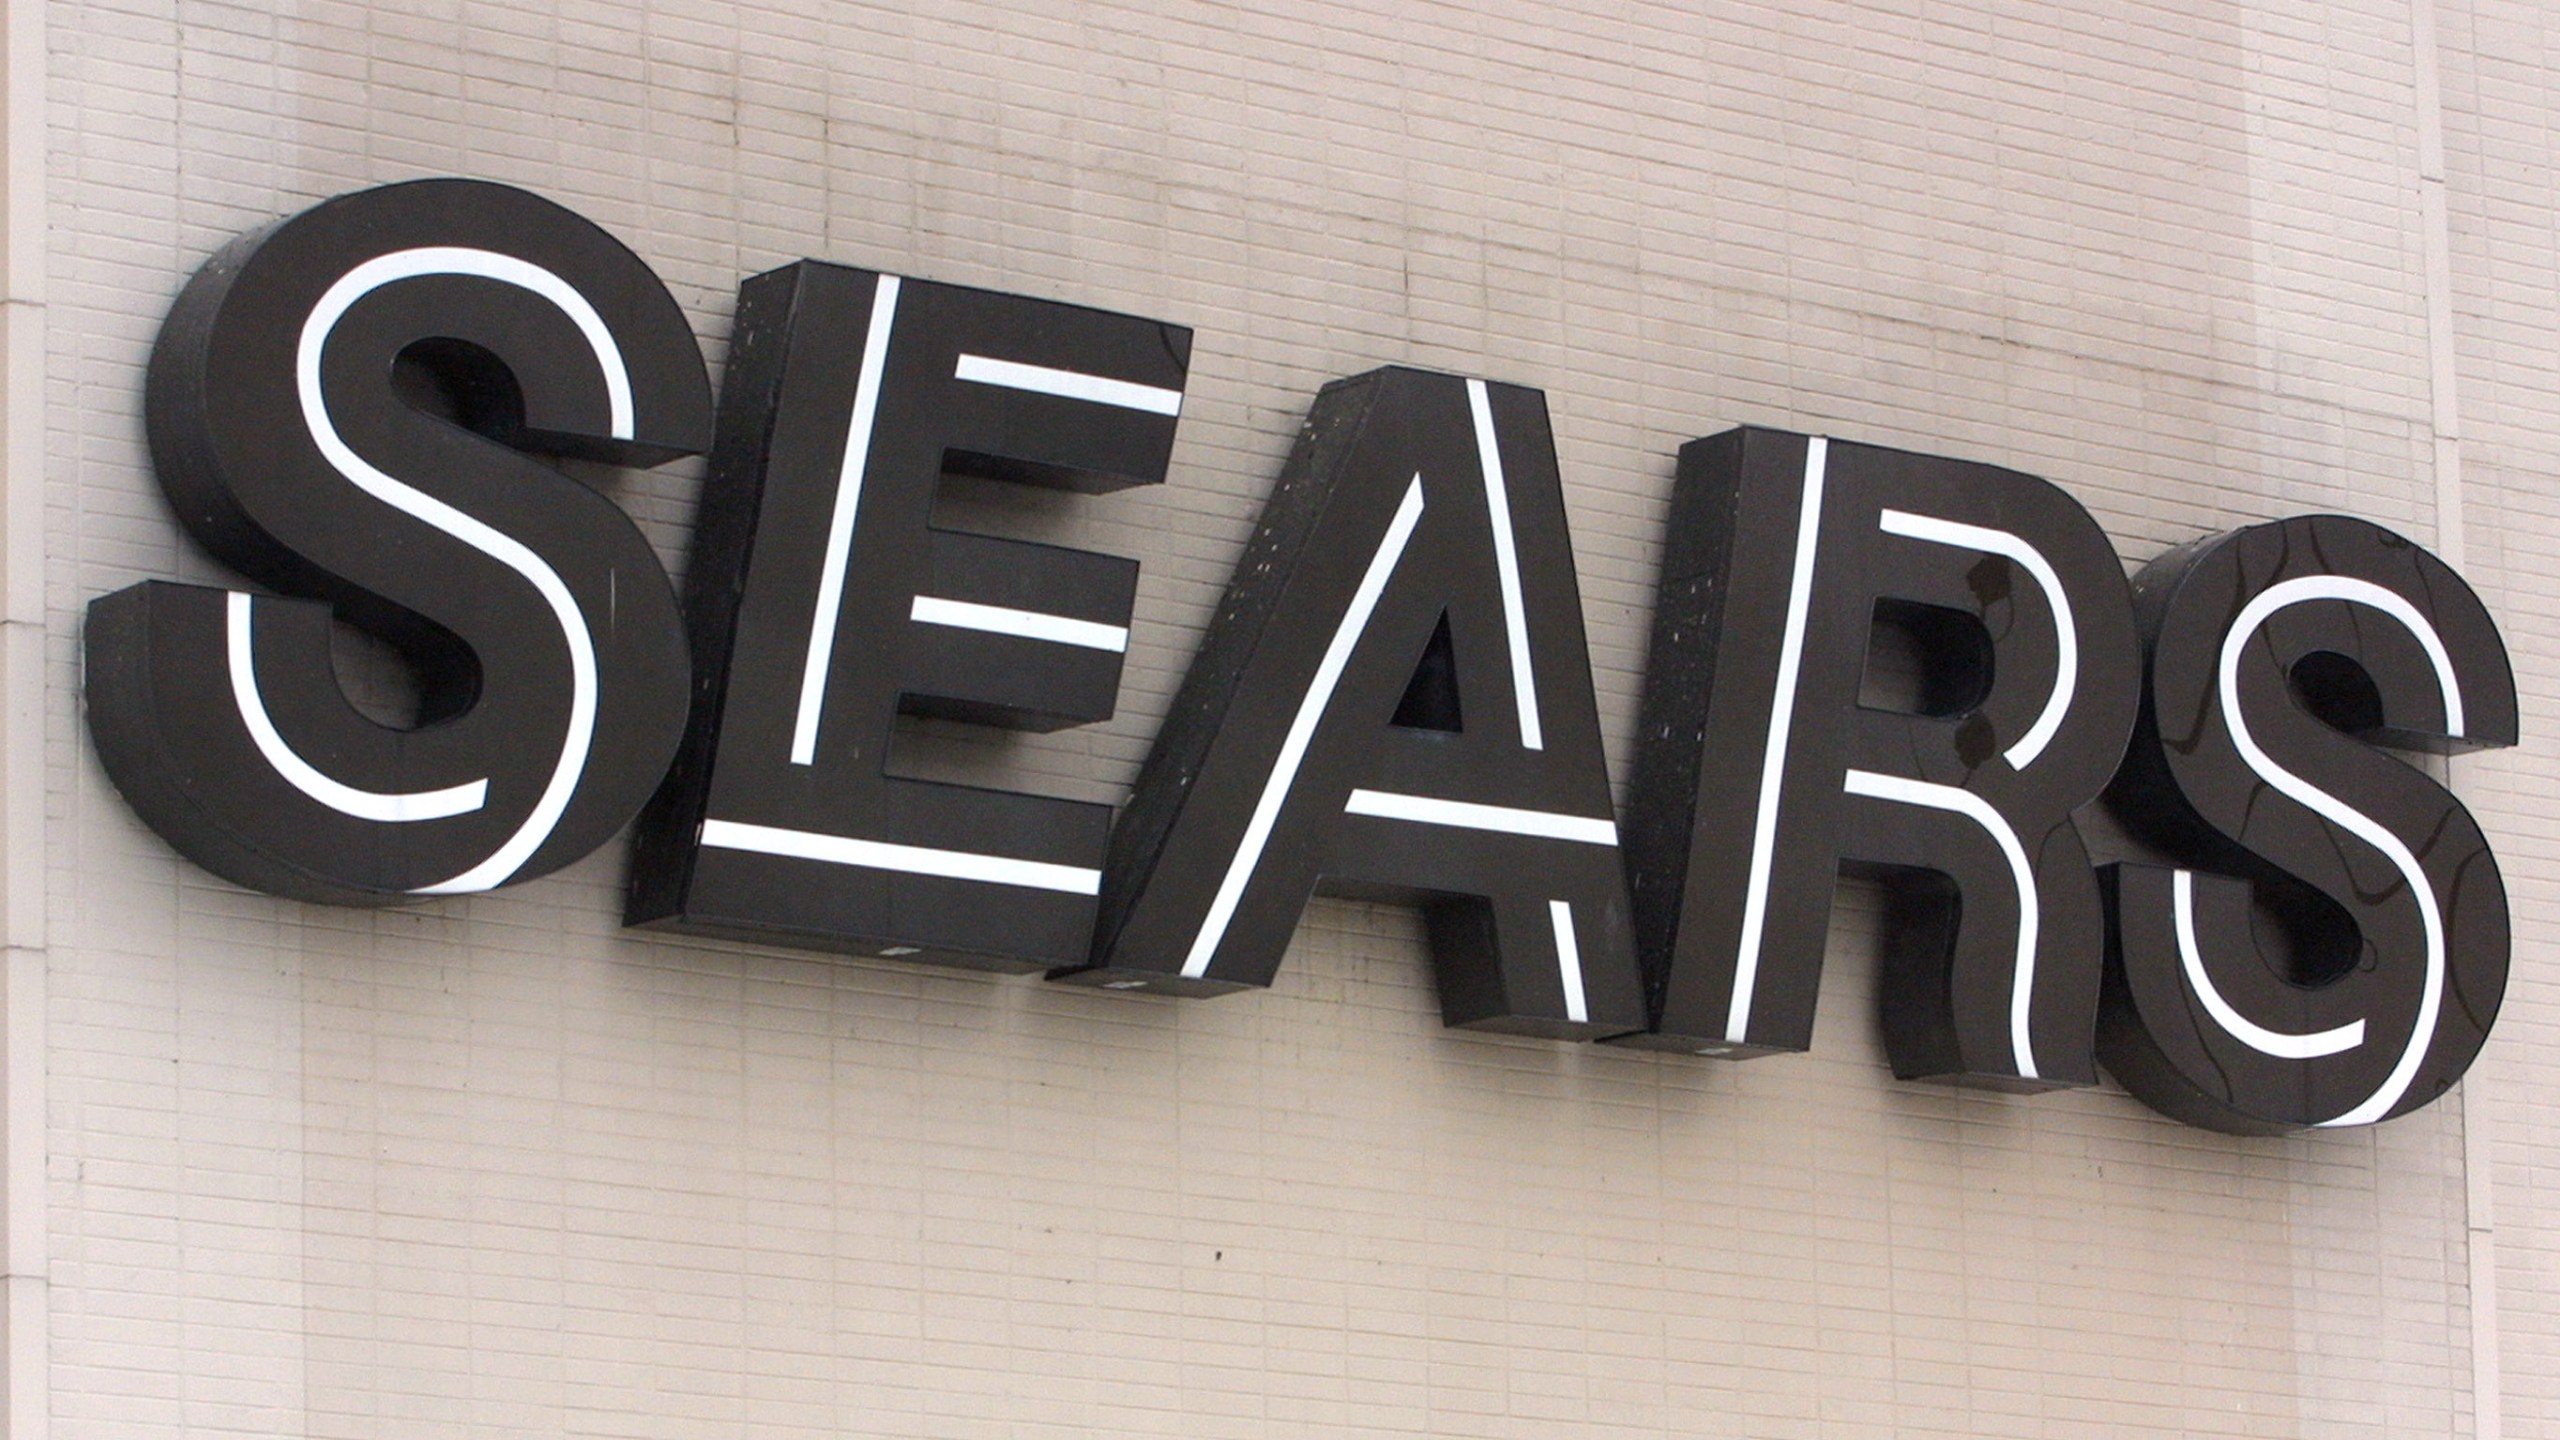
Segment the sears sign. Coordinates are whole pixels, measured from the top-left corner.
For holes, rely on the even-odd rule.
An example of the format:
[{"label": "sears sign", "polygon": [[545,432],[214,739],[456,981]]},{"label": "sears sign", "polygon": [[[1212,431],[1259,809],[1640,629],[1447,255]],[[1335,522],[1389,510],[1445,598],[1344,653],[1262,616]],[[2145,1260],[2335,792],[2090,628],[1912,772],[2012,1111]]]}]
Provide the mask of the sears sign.
[{"label": "sears sign", "polygon": [[[2429,1103],[2459,1078],[2485,1039],[2505,987],[2510,921],[2497,865],[2465,807],[2397,752],[2512,745],[2517,695],[2496,625],[2464,581],[2422,548],[2366,521],[2321,515],[2250,527],[2172,550],[2128,584],[2107,536],[2063,490],[2007,469],[1755,428],[1694,441],[1679,456],[1628,813],[1613,813],[1554,447],[1538,390],[1394,367],[1323,389],[1125,808],[904,778],[883,765],[899,713],[1050,731],[1113,713],[1136,586],[1133,561],[933,525],[946,472],[1097,494],[1164,481],[1185,390],[1190,332],[1162,322],[807,260],[745,281],[717,408],[694,333],[648,265],[580,216],[503,185],[436,179],[342,196],[228,247],[179,296],[150,362],[147,424],[158,475],[187,530],[263,592],[146,582],[92,602],[86,633],[88,718],[101,761],[138,813],[190,860],[244,885],[304,900],[374,906],[491,889],[575,862],[641,815],[629,923],[1195,996],[1268,986],[1311,892],[1385,896],[1422,907],[1449,1024],[1733,1057],[1808,1045],[1835,877],[1851,866],[1888,884],[1885,1028],[1896,1074],[2028,1090],[2093,1084],[2100,1060],[2137,1096],[2183,1121],[2239,1133],[2374,1122]],[[615,504],[537,456],[644,465],[710,452],[685,601]],[[396,645],[426,682],[414,727],[380,725],[350,705],[330,658],[333,616]],[[1860,703],[1879,624],[1906,635],[1918,671],[1907,704]],[[2133,839],[2096,865],[2074,815],[2101,798]]]}]

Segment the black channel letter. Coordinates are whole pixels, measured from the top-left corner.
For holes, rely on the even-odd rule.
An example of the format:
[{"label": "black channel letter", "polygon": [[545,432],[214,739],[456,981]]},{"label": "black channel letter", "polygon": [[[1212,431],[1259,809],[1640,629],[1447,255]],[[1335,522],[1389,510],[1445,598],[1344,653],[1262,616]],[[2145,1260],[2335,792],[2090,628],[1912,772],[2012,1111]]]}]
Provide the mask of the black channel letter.
[{"label": "black channel letter", "polygon": [[[478,891],[549,872],[587,854],[623,827],[656,785],[683,729],[687,655],[671,586],[647,542],[613,502],[525,451],[645,465],[704,449],[711,435],[711,397],[696,339],[664,286],[640,259],[587,221],[530,193],[483,182],[435,179],[345,195],[232,245],[202,268],[177,300],[152,354],[145,405],[157,474],[185,526],[219,560],[292,599],[151,581],[93,601],[85,634],[88,717],[102,763],[140,816],[182,853],[220,876],[281,895],[351,905]],[[415,726],[375,723],[341,691],[332,660],[332,613],[403,651],[422,681]]]},{"label": "black channel letter", "polygon": [[[2027,1090],[2094,1083],[2093,1035],[2104,939],[2096,878],[2071,812],[2100,793],[2121,755],[2137,698],[2132,621],[2122,569],[2102,531],[2079,505],[2045,480],[1993,467],[1759,429],[1739,429],[1683,447],[1654,626],[1629,827],[1629,859],[1641,950],[1656,1007],[1652,1028],[1624,1043],[1740,1057],[1808,1047],[1836,874],[1844,862],[1882,877],[1893,895],[1882,989],[1887,1047],[1896,1074]],[[1920,660],[1915,699],[1906,710],[1862,707],[1861,688],[1878,625],[1900,628]]]},{"label": "black channel letter", "polygon": [[2317,515],[2250,527],[2170,552],[2136,581],[2136,605],[2148,647],[2148,691],[2128,764],[2109,798],[2130,827],[2165,848],[2178,866],[2111,866],[2111,939],[2100,1053],[2110,1072],[2150,1106],[2194,1125],[2241,1134],[2375,1122],[2429,1104],[2462,1076],[2487,1036],[2505,988],[2510,940],[2508,908],[2497,865],[2473,817],[2443,786],[2387,750],[2446,752],[2515,744],[2519,717],[2512,670],[2493,620],[2469,586],[2423,548],[2365,521]]},{"label": "black channel letter", "polygon": [[1641,1001],[1561,490],[1542,394],[1533,390],[1405,369],[1384,369],[1328,386],[1318,400],[1116,831],[1092,963],[1063,980],[1207,995],[1269,985],[1313,889],[1417,902],[1424,908],[1447,1022],[1563,1037],[1607,1034],[1641,1022]]},{"label": "black channel letter", "polygon": [[1108,718],[1115,706],[1138,568],[1128,559],[934,528],[929,521],[945,472],[1093,493],[1163,481],[1187,373],[1190,331],[1146,319],[807,261],[749,279],[742,287],[710,478],[697,531],[688,606],[700,685],[691,732],[641,837],[628,921],[979,968],[1031,970],[1081,957],[1089,939],[1109,823],[1108,806],[892,776],[883,767],[899,711],[1046,731]]}]

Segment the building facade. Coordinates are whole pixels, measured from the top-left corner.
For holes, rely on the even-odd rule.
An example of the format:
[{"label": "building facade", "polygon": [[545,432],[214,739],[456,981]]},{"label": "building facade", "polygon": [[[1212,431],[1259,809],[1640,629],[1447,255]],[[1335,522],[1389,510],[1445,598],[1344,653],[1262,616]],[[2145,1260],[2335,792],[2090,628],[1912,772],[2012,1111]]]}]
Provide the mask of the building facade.
[{"label": "building facade", "polygon": [[[568,1436],[2527,1436],[2560,1428],[2560,1119],[2545,1114],[2560,988],[2543,964],[2559,904],[2560,206],[2551,157],[2560,22],[2532,0],[1461,5],[531,0],[7,0],[0,448],[0,928],[5,928],[5,1432],[10,1438]],[[2504,1014],[2456,1093],[2383,1126],[2244,1139],[2178,1125],[2112,1085],[2024,1097],[1894,1081],[1878,1035],[1879,892],[1843,886],[1811,1051],[1742,1063],[1444,1029],[1414,911],[1319,898],[1269,991],[1185,1001],[623,928],[626,844],[523,886],[375,911],[247,892],[180,860],[108,784],[82,719],[81,636],[89,601],[145,578],[237,583],[185,535],[155,483],[141,423],[144,363],[178,287],[230,239],[339,193],[438,174],[518,184],[594,219],[666,280],[720,376],[740,280],[805,257],[1176,321],[1196,337],[1168,483],[1094,498],[954,481],[937,522],[1136,557],[1143,569],[1115,715],[1031,737],[917,719],[896,737],[907,773],[1123,802],[1318,388],[1391,363],[1537,387],[1551,413],[1611,774],[1624,804],[1675,453],[1686,440],[1751,423],[2002,465],[2049,478],[2093,511],[2129,564],[2236,525],[2318,511],[2363,516],[2433,548],[2488,601],[2516,664],[2523,743],[2452,763],[2452,781],[2498,849],[2516,930]],[[705,470],[699,460],[596,478],[683,575]],[[350,638],[349,683],[397,686],[397,666]]]}]

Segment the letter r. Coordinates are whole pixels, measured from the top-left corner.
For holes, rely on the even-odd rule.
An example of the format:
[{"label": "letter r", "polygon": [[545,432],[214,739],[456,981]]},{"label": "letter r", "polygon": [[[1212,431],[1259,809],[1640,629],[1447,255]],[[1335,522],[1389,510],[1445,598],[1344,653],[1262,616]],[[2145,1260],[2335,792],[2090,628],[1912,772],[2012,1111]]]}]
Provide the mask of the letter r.
[{"label": "letter r", "polygon": [[[1657,608],[1627,842],[1638,942],[1656,1004],[1651,1030],[1623,1042],[1740,1057],[1809,1046],[1835,876],[1843,864],[1884,879],[1892,896],[1882,988],[1888,1046],[1896,1073],[2026,1089],[2089,1084],[2103,939],[2097,884],[2071,812],[2100,793],[2122,752],[2136,701],[2134,630],[2122,571],[2104,535],[2081,507],[2046,481],[1999,468],[1752,428],[1683,447]],[[1860,701],[1878,626],[1902,630],[1920,657],[1917,699],[1899,710]]]}]

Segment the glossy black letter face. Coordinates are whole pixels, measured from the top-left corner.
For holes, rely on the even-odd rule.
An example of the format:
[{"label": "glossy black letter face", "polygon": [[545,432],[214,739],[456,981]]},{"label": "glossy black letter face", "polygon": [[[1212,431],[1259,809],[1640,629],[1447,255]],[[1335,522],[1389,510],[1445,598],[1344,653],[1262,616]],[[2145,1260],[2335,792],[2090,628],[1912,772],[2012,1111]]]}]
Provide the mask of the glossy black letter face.
[{"label": "glossy black letter face", "polygon": [[[2106,537],[2078,504],[2044,480],[1993,467],[1747,428],[1683,447],[1659,593],[1628,830],[1639,942],[1656,1007],[1652,1028],[1625,1043],[1732,1056],[1803,1050],[1809,1043],[1835,876],[1844,862],[1882,876],[1894,895],[1883,987],[1887,1045],[1897,1074],[2024,1089],[2089,1084],[2103,931],[2096,882],[2071,812],[2100,792],[2122,752],[2135,703],[2134,637],[2122,572]],[[1915,714],[1861,706],[1861,682],[1877,622],[1897,624],[1914,640],[1923,668]]]},{"label": "glossy black letter face", "polygon": [[2190,1124],[2242,1134],[2375,1122],[2430,1103],[2462,1075],[2484,1041],[2505,989],[2510,935],[2503,882],[2483,837],[2465,807],[2426,774],[2379,748],[2443,752],[2514,744],[2518,713],[2512,671],[2494,623],[2473,592],[2446,566],[2415,544],[2365,521],[2318,515],[2251,527],[2172,551],[2142,571],[2135,596],[2148,651],[2148,690],[2131,754],[2109,799],[2127,823],[2179,863],[2111,867],[2111,941],[2100,1052],[2109,1070],[2146,1103]]},{"label": "glossy black letter face", "polygon": [[1089,940],[1109,824],[1108,806],[893,776],[883,766],[899,711],[1043,731],[1094,722],[1114,711],[1138,569],[1126,559],[936,528],[929,521],[945,471],[1087,492],[1163,481],[1188,368],[1190,331],[1147,319],[807,261],[748,280],[741,291],[713,461],[695,543],[689,601],[701,695],[683,752],[645,826],[634,874],[629,922],[986,968],[1029,970],[1080,959]]},{"label": "glossy black letter face", "polygon": [[[696,341],[674,302],[644,262],[590,223],[534,195],[490,183],[438,179],[342,196],[233,245],[202,268],[177,301],[152,355],[146,403],[158,477],[188,529],[215,556],[279,596],[149,581],[92,602],[86,635],[88,713],[102,762],[139,814],[185,855],[225,878],[282,895],[355,905],[482,890],[545,873],[586,855],[630,820],[671,757],[685,716],[686,649],[670,585],[647,543],[614,503],[525,452],[651,465],[708,444],[711,398]],[[348,703],[330,657],[332,612],[403,650],[424,681],[418,725],[375,724]]]},{"label": "glossy black letter face", "polygon": [[1447,1022],[1559,1036],[1607,1034],[1642,1022],[1613,817],[1552,440],[1539,392],[1419,371],[1389,368],[1328,386],[1318,400],[1117,829],[1092,964],[1062,979],[1205,995],[1270,984],[1309,895],[1316,887],[1423,904]]}]

